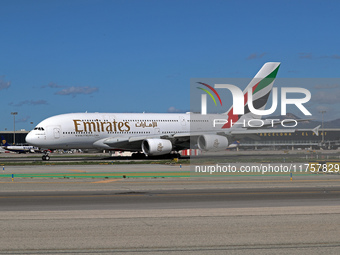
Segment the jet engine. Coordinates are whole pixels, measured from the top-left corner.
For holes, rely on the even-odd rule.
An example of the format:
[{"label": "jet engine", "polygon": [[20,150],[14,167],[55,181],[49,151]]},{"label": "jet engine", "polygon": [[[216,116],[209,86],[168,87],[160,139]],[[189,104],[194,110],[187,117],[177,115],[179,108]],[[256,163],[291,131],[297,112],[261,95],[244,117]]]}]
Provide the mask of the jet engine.
[{"label": "jet engine", "polygon": [[164,139],[147,139],[142,142],[142,152],[148,156],[154,156],[168,154],[172,151],[172,145],[171,141]]},{"label": "jet engine", "polygon": [[226,137],[218,135],[200,135],[198,139],[198,145],[199,149],[206,151],[220,151],[225,150],[228,146],[228,140]]}]

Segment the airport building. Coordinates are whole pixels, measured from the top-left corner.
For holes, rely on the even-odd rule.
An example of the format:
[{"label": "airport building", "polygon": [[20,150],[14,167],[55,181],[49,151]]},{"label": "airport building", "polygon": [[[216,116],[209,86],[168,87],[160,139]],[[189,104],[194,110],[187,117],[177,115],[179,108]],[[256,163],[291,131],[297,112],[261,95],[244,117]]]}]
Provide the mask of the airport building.
[{"label": "airport building", "polygon": [[240,143],[239,147],[246,149],[270,149],[274,150],[279,149],[289,149],[289,150],[310,148],[311,149],[317,149],[321,147],[325,149],[336,149],[340,148],[340,128],[325,128],[323,129],[319,129],[318,135],[309,129],[300,129],[293,132],[286,131],[288,132],[266,133],[260,133],[248,137],[244,137],[239,139]]},{"label": "airport building", "polygon": [[[21,130],[19,131],[15,131],[15,145],[26,145],[25,136],[30,132],[25,130]],[[12,131],[0,131],[0,135],[4,137],[4,138],[7,142],[8,143],[12,145],[14,141],[14,132]]]}]

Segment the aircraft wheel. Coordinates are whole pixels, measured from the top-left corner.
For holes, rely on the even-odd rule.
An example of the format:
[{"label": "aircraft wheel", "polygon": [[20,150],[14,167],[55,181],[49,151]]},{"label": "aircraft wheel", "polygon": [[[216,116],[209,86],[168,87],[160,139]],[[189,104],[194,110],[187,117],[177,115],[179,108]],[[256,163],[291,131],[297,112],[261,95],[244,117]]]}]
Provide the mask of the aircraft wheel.
[{"label": "aircraft wheel", "polygon": [[136,153],[133,153],[132,156],[133,159],[145,159],[146,157],[147,156],[143,153],[138,153],[140,152]]},{"label": "aircraft wheel", "polygon": [[181,154],[179,153],[175,153],[174,156],[174,158],[181,158]]},{"label": "aircraft wheel", "polygon": [[46,155],[43,155],[42,158],[43,161],[47,161],[50,160],[50,156]]}]

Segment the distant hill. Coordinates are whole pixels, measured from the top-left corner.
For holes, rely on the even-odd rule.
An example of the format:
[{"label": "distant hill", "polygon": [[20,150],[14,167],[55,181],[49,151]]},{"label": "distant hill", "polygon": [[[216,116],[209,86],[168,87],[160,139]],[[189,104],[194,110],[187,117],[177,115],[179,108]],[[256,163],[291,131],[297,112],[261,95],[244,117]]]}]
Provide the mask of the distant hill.
[{"label": "distant hill", "polygon": [[[319,125],[322,125],[322,121],[314,120],[307,120],[309,121],[305,121],[299,122],[297,128],[301,129],[314,128]],[[328,121],[324,121],[324,128],[340,128],[340,119],[334,119],[336,120]],[[283,116],[270,116],[266,118],[271,119],[281,119],[279,120],[288,119],[301,119],[301,118],[291,113],[287,113],[287,115]],[[276,127],[278,128],[282,128],[280,125]],[[309,118],[304,118],[307,119]]]},{"label": "distant hill", "polygon": [[340,119],[335,119],[337,120],[327,121],[329,122],[324,122],[324,127],[327,128],[325,127],[330,128],[340,128]]}]

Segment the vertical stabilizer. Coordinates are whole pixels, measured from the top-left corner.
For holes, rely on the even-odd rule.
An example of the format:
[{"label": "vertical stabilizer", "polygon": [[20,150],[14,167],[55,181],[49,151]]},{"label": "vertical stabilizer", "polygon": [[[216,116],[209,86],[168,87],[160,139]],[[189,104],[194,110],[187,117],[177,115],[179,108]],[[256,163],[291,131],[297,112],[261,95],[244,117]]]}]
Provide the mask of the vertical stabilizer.
[{"label": "vertical stabilizer", "polygon": [[271,91],[273,87],[273,84],[280,66],[280,62],[266,62],[263,66],[248,85],[243,92],[244,98],[244,115],[233,115],[233,105],[226,114],[228,115],[228,123],[221,128],[231,128],[231,123],[234,124],[237,122],[241,122],[246,119],[260,119],[261,117],[260,115],[256,115],[250,112],[248,105],[248,91],[250,88],[252,92],[253,102],[254,109],[261,110],[265,109]]},{"label": "vertical stabilizer", "polygon": [[3,146],[9,146],[9,145],[3,136],[1,136],[2,147]]}]

